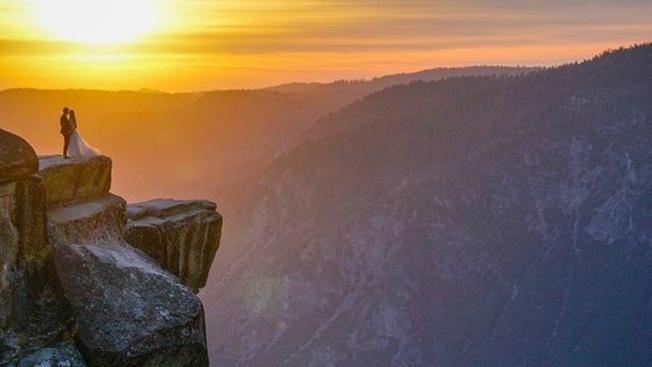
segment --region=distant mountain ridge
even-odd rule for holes
[[[231,90],[173,94],[149,90],[132,91],[60,90],[16,89],[0,91],[0,126],[27,138],[40,153],[60,153],[61,140],[58,130],[58,117],[64,104],[76,110],[82,135],[100,149],[110,153],[116,164],[115,187],[130,200],[143,200],[152,196],[188,196],[202,198],[214,194],[215,186],[251,175],[271,162],[278,152],[321,117],[384,87],[388,83],[361,83],[328,85],[326,93],[304,95],[268,90]],[[163,174],[171,177],[164,182],[158,180]],[[140,178],[136,183],[131,178],[136,172]],[[211,199],[218,200],[221,196],[215,195]],[[462,68],[456,73],[465,73]],[[504,72],[512,72],[508,67]],[[400,81],[410,80],[404,77]]]
[[[649,366],[652,341],[652,206],[652,83],[652,44],[604,53],[593,60],[508,78],[467,77],[397,86],[382,90],[320,120],[296,144],[260,174],[221,193],[242,210],[230,218],[231,232],[211,274],[212,286],[202,296],[206,305],[212,362],[222,366],[615,366]]]
[[[405,84],[416,81],[434,81],[453,77],[468,76],[487,76],[498,75],[511,76],[524,74],[541,69],[540,67],[526,67],[520,66],[516,67],[500,66],[471,66],[467,67],[445,67],[428,69],[416,72],[393,74],[377,77],[371,79],[347,80],[341,80],[329,83],[320,83],[316,82],[308,83],[290,83],[264,88],[264,90],[276,91],[285,93],[308,94],[318,93],[325,90],[345,87],[358,88],[365,86],[370,89],[380,90],[394,85]]]
[[[504,77],[522,75],[541,69],[534,67],[477,66],[446,68],[435,68],[412,73],[405,73],[388,75],[367,80],[363,79],[357,80],[342,80],[329,83],[292,83],[263,89],[304,97],[317,98],[331,103],[337,107],[334,111],[366,96],[392,86],[407,84],[420,81],[426,82],[458,77],[479,76],[500,76]]]

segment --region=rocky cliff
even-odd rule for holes
[[[652,353],[652,78],[652,45],[605,54],[590,61],[512,78],[466,78],[389,88],[320,121],[300,143],[259,176],[237,186],[253,209],[242,214],[242,221],[229,215],[229,233],[238,233],[221,252],[204,296],[210,330],[229,330],[212,335],[212,360],[223,366],[387,366],[438,367],[559,366],[588,367],[650,366]]]
[[[39,161],[30,146],[17,136],[0,131],[0,228],[0,252],[3,269],[0,293],[0,363],[18,367],[34,365],[123,367],[136,366],[208,366],[203,307],[194,292],[201,287],[219,244],[221,217],[215,210],[215,204],[201,204],[201,213],[188,213],[166,218],[166,245],[189,251],[195,261],[177,254],[177,258],[186,258],[181,276],[191,274],[193,290],[164,268],[171,262],[165,257],[154,258],[127,243],[125,236],[127,221],[127,204],[122,198],[110,193],[112,162],[107,156],[86,160],[65,160],[57,156],[44,157]],[[209,223],[205,235],[186,235],[199,229],[197,221]],[[154,248],[160,244],[140,241],[142,248]],[[209,219],[193,221],[196,216]],[[189,249],[200,249],[197,255]]]
[[[55,271],[53,253],[46,230],[46,203],[44,187],[40,178],[36,174],[38,167],[37,157],[32,148],[22,139],[10,133],[0,130],[0,324],[0,365],[13,365],[24,357],[28,360],[36,359],[32,352],[49,347],[54,355],[59,349],[72,349],[69,354],[70,360],[81,358],[70,344],[73,330],[71,313]]]

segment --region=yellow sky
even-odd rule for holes
[[[585,58],[604,49],[652,40],[652,2],[648,0],[557,0],[277,0],[82,0],[1,0],[0,5],[0,89],[18,87],[124,89],[151,88],[172,91],[257,87],[292,81],[322,81],[373,76],[435,67],[481,64],[554,64]]]

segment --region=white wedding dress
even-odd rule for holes
[[[97,149],[88,144],[81,136],[77,130],[75,129],[70,138],[70,141],[67,152],[69,157],[77,159],[81,159],[90,158],[101,155],[101,152]]]

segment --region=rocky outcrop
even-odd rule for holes
[[[55,245],[97,243],[102,242],[121,241],[122,234],[126,223],[126,201],[118,196],[110,194],[93,201],[50,209],[48,213],[48,232]]]
[[[111,183],[112,161],[107,157],[101,156],[86,160],[82,162],[75,159],[65,160],[60,156],[45,156],[40,158],[40,173],[44,180],[44,184],[47,188],[47,205],[54,206],[69,202],[81,202],[102,197],[108,194],[110,189]]]
[[[221,235],[222,217],[217,211],[214,203],[206,201],[191,201],[163,200],[159,199],[141,203],[131,204],[128,208],[128,215],[129,219],[125,235],[128,243],[142,250],[154,259],[164,268],[180,278],[185,285],[196,290],[205,287],[209,271],[219,245]]]
[[[47,157],[45,168],[41,172],[49,194],[51,184],[53,193],[48,199],[53,205],[48,213],[48,233],[56,251],[56,267],[66,297],[69,301],[78,326],[77,344],[88,363],[93,366],[180,366],[208,366],[203,310],[200,300],[174,276],[161,268],[143,252],[130,246],[124,239],[123,235],[127,220],[125,200],[109,193],[110,182],[104,179],[110,176],[110,161],[104,157],[83,161],[65,161],[61,158]],[[73,171],[99,184],[94,187],[84,180],[75,179]],[[75,190],[66,189],[66,185],[77,185]]]
[[[0,183],[28,177],[37,171],[39,162],[33,148],[21,138],[4,130],[0,130]]]
[[[203,309],[198,299],[171,275],[161,269],[152,261],[137,251],[118,244],[104,244],[93,245],[70,245],[58,247],[57,252],[59,273],[65,288],[66,296],[70,299],[79,328],[78,343],[83,353],[94,366],[207,366]]]
[[[38,160],[32,148],[22,139],[0,129],[0,365],[11,363],[19,363],[27,354],[38,353],[38,350],[69,339],[71,322],[68,305],[63,296],[54,268],[52,250],[46,232],[46,217],[45,192],[40,179],[34,175],[38,168]]]
[[[127,206],[124,199],[110,193],[112,162],[107,156],[84,160],[65,160],[59,156],[42,157],[40,163],[33,149],[21,138],[0,130],[0,366],[21,367],[49,366],[68,367],[198,367],[208,366],[203,306],[194,292],[144,252],[128,244],[124,235],[127,224]],[[152,239],[153,243],[138,242],[141,248],[149,250],[164,244],[177,245],[175,259],[184,259],[184,265],[171,269],[194,288],[203,285],[219,243],[221,219],[213,204],[206,202],[154,202],[138,212],[132,223],[149,223],[159,229],[163,239]]]

